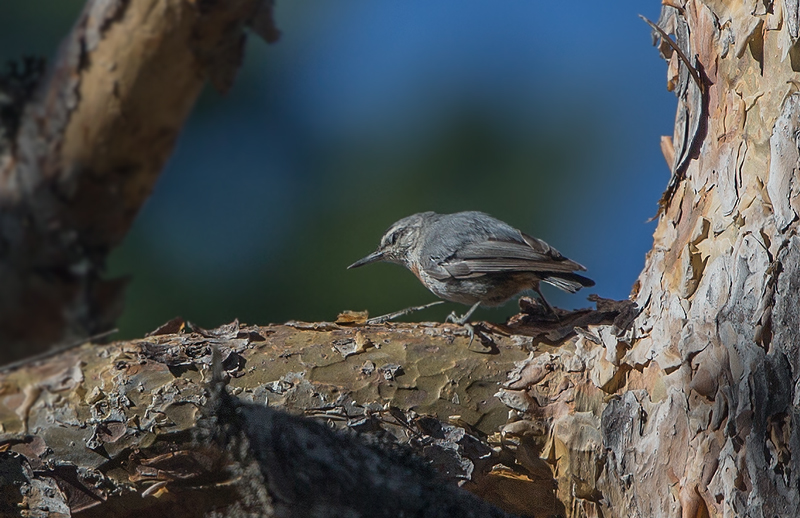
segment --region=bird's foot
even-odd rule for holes
[[[463,323],[464,328],[466,329],[468,333],[469,339],[468,347],[471,347],[475,336],[475,332],[474,328],[471,324],[467,323]]]
[[[474,327],[470,324],[466,322],[470,315],[469,312],[459,317],[453,310],[446,318],[446,322],[450,322],[462,326],[467,330],[469,338],[469,345],[471,345],[474,339],[475,334]]]
[[[460,325],[464,325],[469,317],[471,315],[466,314],[459,316],[453,310],[446,318],[445,322],[448,322]]]
[[[451,322],[460,325],[464,325],[482,302],[478,301],[463,315],[459,317],[456,315],[455,310],[451,312],[446,319],[446,322]]]
[[[555,321],[560,321],[560,317],[553,307],[549,304],[543,295],[538,287],[534,289],[538,296],[540,301],[545,310],[546,314],[551,317],[555,317]]]
[[[470,339],[469,342],[470,347],[474,339],[475,334],[474,327],[467,322],[470,317],[480,304],[480,301],[478,301],[463,315],[459,317],[454,311],[450,313],[446,319],[447,322],[451,322],[460,325],[464,326],[468,333]]]

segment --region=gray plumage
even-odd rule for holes
[[[539,294],[544,304],[549,307],[539,291],[539,282],[546,282],[572,294],[583,287],[594,286],[594,281],[574,272],[584,271],[585,267],[567,258],[543,241],[525,234],[509,225],[482,212],[469,211],[451,214],[419,213],[402,219],[391,225],[382,238],[378,250],[347,267],[354,268],[378,261],[400,264],[412,271],[429,290],[442,299],[472,305],[474,310],[478,305],[495,306],[502,304],[522,291],[533,290]]]

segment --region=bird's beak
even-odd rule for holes
[[[359,260],[347,267],[347,269],[351,269],[359,267],[375,262],[383,260],[384,252],[382,251],[376,251]]]

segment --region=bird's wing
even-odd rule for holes
[[[488,239],[465,245],[450,257],[439,263],[451,278],[468,278],[492,273],[507,272],[547,272],[556,273],[560,272],[569,273],[578,270],[586,270],[583,266],[562,256],[559,252],[542,241],[527,235],[520,233],[520,241]]]

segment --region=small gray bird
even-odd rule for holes
[[[384,234],[376,251],[350,265],[349,269],[380,261],[403,265],[417,276],[424,286],[440,298],[472,306],[460,319],[453,313],[447,319],[463,325],[479,305],[498,306],[522,291],[531,290],[536,292],[547,309],[553,311],[540,292],[539,283],[543,281],[571,293],[596,284],[592,280],[573,272],[586,271],[585,267],[565,257],[542,240],[527,235],[505,223],[482,212],[469,211],[450,214],[418,213],[397,221]]]

